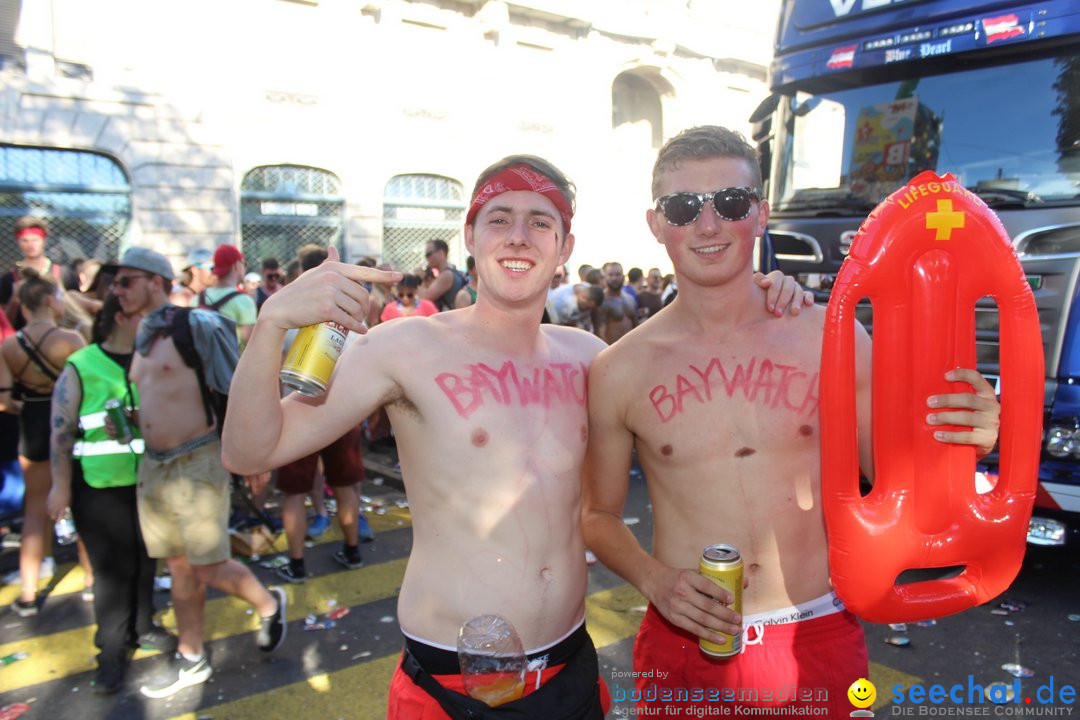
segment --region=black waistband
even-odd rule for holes
[[[460,674],[460,666],[457,653],[430,645],[405,636],[405,645],[409,652],[426,672],[432,675]],[[566,663],[580,648],[588,636],[583,622],[579,627],[563,640],[551,647],[535,653],[529,653],[527,657],[530,661],[547,656],[546,666],[549,667]]]
[[[51,402],[52,394],[52,390],[45,392],[33,389],[17,380],[13,384],[11,391],[16,398],[25,402],[38,402],[47,401]]]

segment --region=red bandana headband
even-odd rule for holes
[[[565,232],[569,235],[573,213],[563,193],[552,180],[525,164],[518,164],[502,170],[488,178],[484,185],[479,188],[473,198],[466,217],[466,225],[470,225],[483,205],[499,195],[511,191],[532,191],[547,197],[557,209],[563,222]]]
[[[27,227],[20,230],[16,233],[16,239],[20,239],[27,235],[36,235],[43,238],[46,237],[45,231],[38,227],[30,226],[32,227]]]

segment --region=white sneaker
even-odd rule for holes
[[[199,659],[193,661],[185,659],[178,651],[166,671],[152,684],[144,685],[139,689],[143,695],[150,698],[157,699],[169,697],[186,688],[206,682],[212,676],[212,670],[207,653],[205,651]]]
[[[47,580],[52,578],[55,574],[55,563],[54,558],[50,556],[43,559],[39,573],[39,580]],[[20,570],[16,569],[6,574],[1,578],[4,585],[19,585],[21,582]]]

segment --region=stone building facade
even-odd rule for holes
[[[524,152],[544,156],[566,171],[578,186],[577,247],[571,264],[618,259],[626,265],[670,267],[644,223],[652,161],[662,140],[692,124],[718,123],[746,131],[751,110],[763,97],[778,3],[707,0],[194,0],[0,0],[0,234],[27,207],[40,214],[82,213],[52,251],[108,255],[131,243],[149,244],[178,259],[193,248],[240,242],[253,265],[262,254],[289,255],[301,241],[337,242],[350,260],[368,254],[407,270],[420,263],[425,238],[445,237],[458,264],[465,261],[460,226],[473,181],[482,169],[505,154]],[[87,156],[109,167],[93,172],[82,169]],[[5,242],[0,261],[9,266],[13,250]],[[88,210],[96,194],[117,196]]]

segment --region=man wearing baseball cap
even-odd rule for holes
[[[257,310],[254,299],[248,294],[237,288],[242,281],[245,272],[244,257],[241,251],[233,245],[223,244],[218,247],[213,254],[212,285],[198,294],[197,307],[213,310],[233,320],[236,326],[238,338],[242,347],[246,344],[255,323]]]
[[[116,275],[120,269],[125,268],[142,271],[151,275],[157,275],[170,283],[174,278],[174,272],[171,264],[165,256],[149,248],[137,247],[130,247],[123,255],[119,261],[105,265],[101,271]],[[125,287],[114,280],[114,286]]]
[[[247,566],[231,559],[228,529],[230,474],[221,466],[218,420],[207,406],[201,382],[219,393],[228,393],[238,355],[234,327],[219,314],[195,309],[188,311],[167,302],[174,271],[163,255],[147,248],[129,247],[116,267],[113,288],[124,313],[144,315],[139,326],[129,378],[138,390],[140,405],[134,416],[145,442],[145,453],[139,466],[137,498],[140,525],[150,557],[165,559],[172,576],[172,596],[179,634],[179,649],[163,675],[142,686],[141,693],[152,698],[165,698],[187,687],[205,682],[213,672],[202,642],[206,584],[248,602],[262,619],[255,643],[265,653],[276,649],[284,641],[286,597],[281,588],[266,589]],[[185,311],[191,345],[199,359],[199,371],[191,367],[177,349]]]
[[[197,247],[189,251],[181,271],[178,283],[174,285],[170,300],[174,304],[186,307],[192,304],[197,295],[212,284],[211,275],[213,251],[207,248]]]

